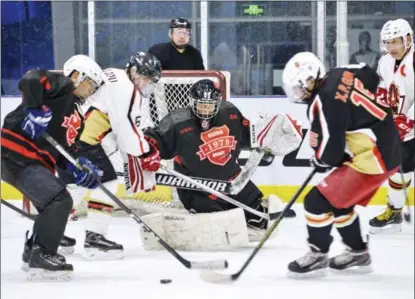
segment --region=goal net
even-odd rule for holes
[[[218,71],[163,71],[162,76],[156,87],[153,95],[148,99],[144,99],[142,106],[142,116],[140,126],[141,129],[157,126],[160,120],[170,112],[176,109],[189,106],[189,91],[193,84],[202,79],[209,79],[217,83],[222,94],[223,100],[228,100],[230,95],[230,73]],[[110,153],[107,153],[118,175],[119,186],[116,194],[126,205],[132,209],[136,209],[143,206],[144,202],[159,206],[180,207],[181,205],[174,187],[156,186],[154,191],[148,192],[142,192],[132,195],[127,196],[125,192],[123,175],[124,167],[120,153],[117,150]],[[88,199],[88,192],[80,206],[76,207],[77,216],[85,213]],[[33,213],[33,207],[31,208],[28,200],[24,198],[24,205],[25,209]],[[163,161],[161,162],[168,167],[173,168],[173,160]]]

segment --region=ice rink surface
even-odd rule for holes
[[[402,233],[371,236],[370,242],[374,270],[373,274],[352,276],[329,274],[326,278],[302,280],[294,280],[287,277],[287,263],[306,253],[306,229],[301,204],[294,208],[298,214],[297,218],[282,221],[276,238],[269,240],[238,281],[232,285],[213,285],[200,280],[198,271],[186,269],[167,252],[148,252],[142,248],[137,224],[129,218],[115,218],[110,228],[108,238],[124,245],[126,255],[122,260],[93,262],[83,261],[80,256],[84,236],[82,226],[82,220],[68,223],[67,236],[78,238],[76,253],[66,258],[75,268],[73,280],[68,282],[27,282],[25,273],[20,270],[25,230],[31,228],[31,221],[23,218],[5,206],[1,207],[1,299],[105,299],[109,298],[124,299],[134,298],[165,299],[204,299],[260,299],[264,298],[289,299],[410,299],[414,298],[414,225],[405,224]],[[230,252],[204,253],[181,252],[188,260],[197,261],[224,258],[230,262],[230,269],[225,271],[232,273],[239,268],[249,255],[254,245]],[[363,229],[367,230],[367,220],[381,211],[383,207],[371,207],[366,209],[359,209]],[[338,235],[334,229],[333,234],[335,240],[331,249],[331,255],[341,253],[343,248]],[[164,278],[172,279],[173,283],[162,285],[159,281]]]

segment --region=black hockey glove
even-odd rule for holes
[[[325,173],[329,171],[334,167],[331,166],[326,164],[314,156],[313,156],[310,161],[310,165],[315,168],[318,173]]]

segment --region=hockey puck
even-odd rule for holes
[[[172,280],[170,279],[161,279],[160,282],[162,284],[168,284],[172,282]]]

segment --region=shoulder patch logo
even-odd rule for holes
[[[66,133],[66,140],[68,145],[70,146],[74,143],[79,132],[77,131],[81,128],[82,120],[78,112],[74,110],[74,113],[68,117],[64,115],[64,120],[61,126],[65,128],[67,128]]]

